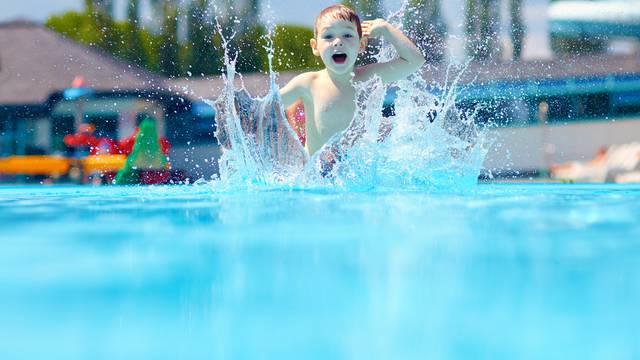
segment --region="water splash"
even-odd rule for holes
[[[217,22],[218,30],[225,50],[224,59],[226,70],[223,76],[225,86],[222,93],[215,102],[207,101],[216,111],[217,129],[215,135],[224,150],[219,161],[220,177],[216,180],[222,188],[249,187],[272,187],[290,183],[296,178],[308,157],[294,130],[290,127],[285,117],[271,65],[273,56],[273,45],[269,43],[268,57],[270,72],[270,90],[265,98],[252,98],[244,88],[236,89],[235,84],[237,54],[233,59],[229,53],[229,39],[225,38]]]
[[[447,79],[437,94],[419,73],[391,85],[397,96],[394,103],[395,115],[383,118],[382,110],[389,86],[384,86],[378,78],[356,84],[356,112],[348,128],[332,137],[317,153],[309,157],[286,118],[276,83],[276,73],[272,71],[273,50],[271,26],[266,37],[270,80],[269,93],[263,98],[253,98],[243,87],[237,88],[235,84],[237,53],[233,58],[228,52],[228,40],[223,37],[226,71],[223,77],[225,84],[224,91],[216,101],[211,103],[215,108],[218,127],[216,134],[224,152],[219,161],[220,177],[212,182],[216,189],[297,187],[302,188],[335,187],[350,190],[368,190],[374,188],[447,189],[468,187],[476,184],[488,146],[486,134],[474,125],[474,114],[456,107],[459,74],[450,83]],[[383,42],[375,59],[380,62],[388,61],[397,56],[393,47]],[[389,21],[399,27],[405,6],[389,17]]]

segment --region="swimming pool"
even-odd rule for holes
[[[124,359],[389,358],[577,358],[638,359],[640,352],[637,329],[640,319],[640,186],[592,185],[527,185],[484,185],[458,192],[397,192],[265,191],[217,193],[205,186],[159,187],[0,187],[0,320],[0,359]]]

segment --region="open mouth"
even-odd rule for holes
[[[347,59],[347,55],[338,53],[339,54],[333,54],[332,57],[333,61],[338,64],[343,64],[345,63]]]

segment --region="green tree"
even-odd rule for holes
[[[191,73],[197,75],[205,75],[219,73],[221,66],[221,50],[220,42],[214,43],[214,28],[208,14],[209,0],[193,0],[189,6],[188,12],[187,29],[187,38],[188,48],[187,65],[186,70]]]
[[[104,6],[100,6],[100,1],[85,0],[85,13],[88,15],[91,26],[95,32],[95,42],[92,44],[100,48],[109,53],[116,53],[118,48],[118,43],[121,39],[111,15]]]
[[[230,44],[232,51],[237,54],[236,70],[242,73],[265,71],[265,64],[267,57],[265,46],[266,46],[265,31],[264,27],[258,25],[239,34]]]
[[[113,0],[93,0],[93,6],[100,11],[104,12],[106,14],[111,18],[113,19],[114,17],[114,11],[113,13],[114,7]]]
[[[85,8],[84,12],[68,12],[58,16],[51,16],[45,22],[45,26],[71,39],[86,45],[97,47],[104,51],[118,56],[123,33],[119,27],[103,9],[96,6],[92,0],[84,0]]]
[[[141,0],[128,0],[126,21],[120,22],[114,21],[107,10],[112,5],[112,0],[85,0],[85,12],[71,12],[48,18],[46,23],[48,27],[72,39],[84,44],[98,47],[118,57],[170,77],[182,74],[205,75],[220,73],[222,66],[223,51],[221,37],[217,34],[213,25],[213,14],[209,12],[211,0],[193,0],[186,3],[178,0],[149,0],[153,13],[159,20],[159,34],[153,34],[143,27],[140,20]],[[266,71],[265,31],[258,21],[260,2],[256,0],[245,0],[240,6],[232,1],[228,0],[224,10],[225,16],[219,20],[227,39],[235,29],[236,34],[229,44],[231,52],[238,54],[237,69],[242,72]],[[274,37],[276,52],[276,69],[304,69],[318,66],[318,62],[311,53],[308,47],[308,41],[312,33],[309,28],[279,27]],[[180,42],[178,38],[179,15],[182,8],[186,13],[186,41]],[[290,52],[305,54],[301,58],[291,57],[285,60],[278,60],[278,50],[283,55]],[[218,5],[225,2],[219,0]]]
[[[513,51],[513,60],[519,60],[522,56],[522,51],[524,34],[526,30],[523,22],[522,15],[522,0],[510,0],[510,14],[511,24],[510,29]]]
[[[313,29],[301,26],[281,25],[276,27],[275,33],[273,37],[274,54],[273,69],[276,71],[286,71],[303,70],[320,69],[322,66],[320,59],[312,54],[310,46],[310,40],[314,35]],[[266,56],[265,58],[263,68],[268,69]]]
[[[50,29],[68,38],[85,45],[96,45],[98,42],[98,35],[94,29],[94,24],[91,18],[84,12],[75,12],[71,11],[58,16],[50,16],[45,22],[45,26]]]
[[[353,9],[361,16],[363,20],[367,19],[369,20],[383,17],[383,8],[381,0],[344,0],[343,4]]]
[[[127,25],[124,43],[126,44],[123,50],[123,58],[138,65],[149,67],[149,63],[146,52],[144,50],[144,44],[142,30],[140,24],[140,0],[129,0],[127,10]]]
[[[178,32],[178,6],[171,1],[165,0],[162,5],[162,32],[160,36],[159,53],[159,66],[161,73],[172,78],[180,74]]]
[[[237,13],[237,17],[238,17],[241,33],[244,28],[249,31],[259,25],[260,5],[260,0],[247,0],[245,4],[238,9]]]
[[[49,17],[45,22],[45,26],[73,40],[85,45],[96,47],[124,60],[130,61],[130,51],[132,47],[130,43],[130,25],[126,22],[115,22],[103,13],[94,11],[92,5],[89,5],[84,13],[68,12],[61,15]],[[137,51],[143,54],[146,61],[141,65],[152,71],[157,71],[157,48],[158,38],[140,28],[138,47]],[[91,0],[85,2],[91,4]]]
[[[428,63],[436,63],[443,60],[445,51],[445,44],[446,26],[441,15],[441,7],[440,0],[410,0],[407,5],[404,21],[404,29],[422,52]]]
[[[265,29],[259,24],[259,18],[260,2],[257,0],[246,0],[242,2],[237,2],[227,1],[222,4],[218,3],[220,9],[217,9],[225,15],[217,14],[217,20],[220,24],[222,34],[215,33],[213,39],[213,43],[217,58],[218,67],[222,66],[221,60],[223,56],[223,52],[220,35],[224,36],[228,41],[228,50],[232,57],[237,56],[236,70],[240,72],[249,72],[264,71],[263,65],[266,60],[265,39]]]
[[[497,0],[467,0],[465,25],[466,35],[466,46],[467,54],[477,60],[483,60],[491,58],[498,53],[498,27],[499,9]]]

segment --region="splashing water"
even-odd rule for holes
[[[219,161],[220,178],[214,181],[221,183],[221,188],[238,187],[272,187],[289,183],[295,178],[308,159],[307,155],[295,132],[289,125],[284,114],[271,64],[273,56],[273,45],[269,42],[268,53],[270,76],[270,90],[266,97],[261,99],[254,99],[244,88],[236,89],[234,85],[236,58],[231,59],[228,52],[228,40],[223,35],[218,23],[218,31],[222,38],[225,55],[226,72],[223,76],[225,84],[223,92],[215,102],[206,101],[216,109],[217,130],[215,135],[224,151]]]
[[[222,76],[225,83],[224,91],[215,102],[208,102],[216,108],[217,138],[224,151],[219,161],[220,176],[212,182],[215,188],[225,190],[233,188],[334,187],[351,190],[368,190],[373,188],[432,189],[456,189],[475,185],[489,144],[486,133],[474,126],[474,113],[466,112],[456,107],[459,75],[449,85],[448,78],[438,95],[433,93],[430,86],[419,73],[391,85],[398,94],[394,104],[395,115],[384,118],[382,112],[385,97],[390,86],[383,85],[378,77],[354,85],[356,92],[356,111],[348,129],[336,134],[313,156],[309,157],[295,132],[286,119],[272,68],[273,50],[271,26],[267,34],[270,82],[269,93],[263,98],[254,98],[243,88],[234,86],[236,58],[232,59],[228,52],[228,39],[224,39],[226,73]],[[375,61],[386,62],[397,56],[393,47],[383,42]],[[389,17],[389,22],[400,28],[404,6]]]

